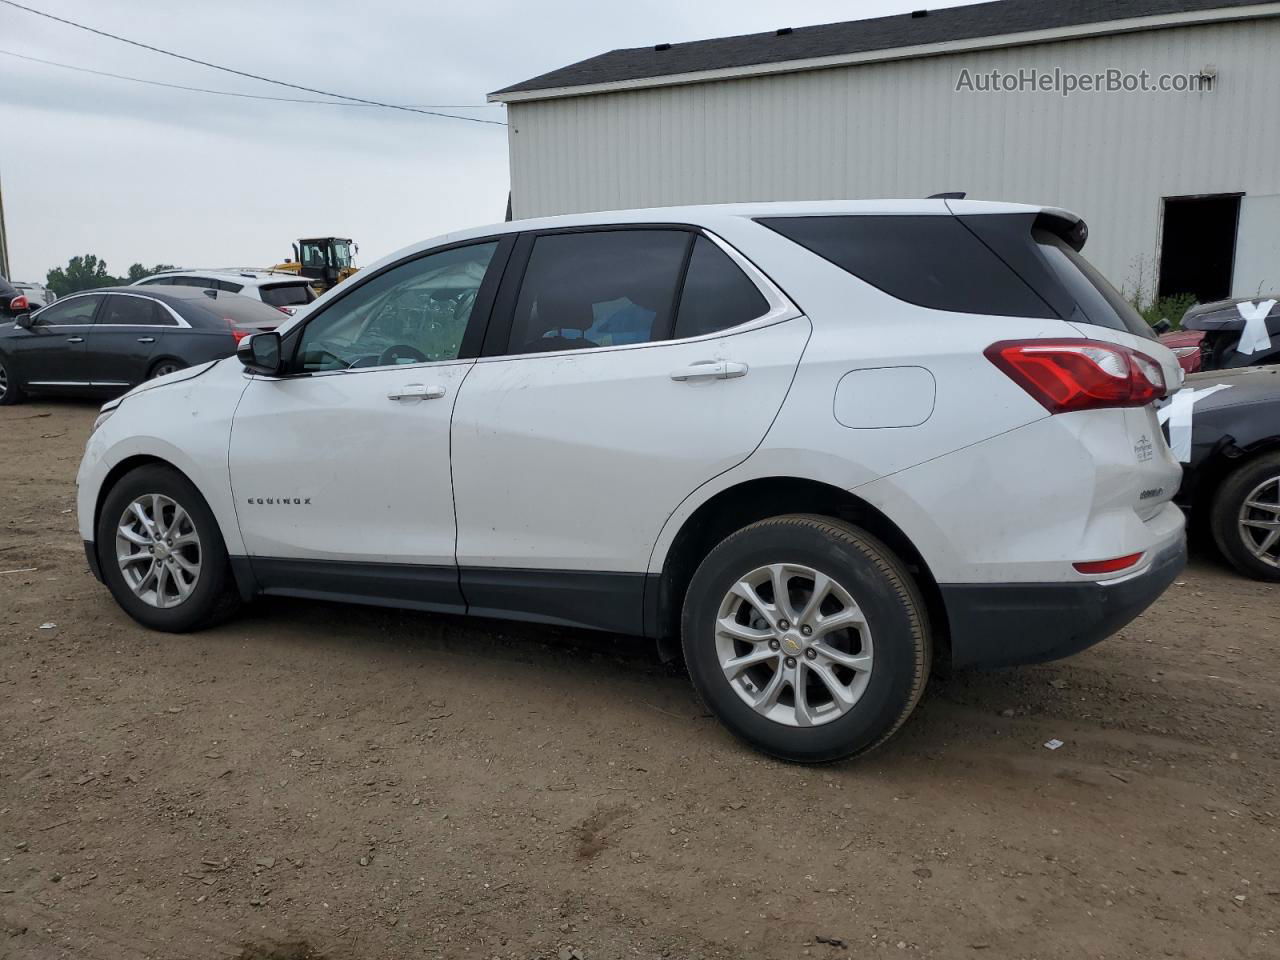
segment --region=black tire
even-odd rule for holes
[[[1280,582],[1280,540],[1270,547],[1267,554],[1275,563],[1270,563],[1259,557],[1245,540],[1246,534],[1239,523],[1247,499],[1262,487],[1262,495],[1267,503],[1280,504],[1280,453],[1272,453],[1253,458],[1236,468],[1221,484],[1213,496],[1210,523],[1215,542],[1223,555],[1240,573],[1258,580]],[[1257,508],[1249,510],[1248,519],[1258,522],[1280,522],[1280,514]],[[1251,528],[1248,534],[1254,547],[1263,545],[1267,532],[1264,528]]]
[[[909,717],[922,696],[931,667],[932,649],[926,606],[912,577],[890,549],[863,530],[839,520],[814,516],[782,516],[755,523],[726,538],[706,556],[693,577],[685,600],[682,620],[683,648],[689,672],[699,695],[732,733],[758,749],[779,758],[797,762],[828,762],[869,752],[893,735]],[[746,703],[725,675],[715,643],[721,607],[734,584],[759,568],[778,563],[802,565],[837,580],[861,609],[871,634],[874,658],[862,692],[844,714],[812,727],[791,726],[765,716]]]
[[[25,398],[25,393],[19,386],[11,365],[4,356],[0,356],[0,406],[21,403]]]
[[[187,365],[180,361],[169,359],[157,361],[151,368],[147,377],[148,380],[184,369]]]
[[[123,476],[107,494],[98,520],[96,547],[105,582],[120,607],[143,626],[160,631],[181,633],[202,629],[229,617],[239,607],[239,597],[235,590],[227,552],[214,516],[196,487],[182,474],[166,465],[150,464],[136,469]],[[125,512],[137,498],[156,493],[181,506],[186,512],[199,539],[200,570],[190,595],[174,605],[163,608],[150,604],[136,594],[126,581],[116,556],[117,529]]]

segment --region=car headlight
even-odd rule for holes
[[[118,404],[109,405],[109,409],[104,407],[95,421],[91,433],[95,433],[99,428],[105,424],[107,420],[111,418],[118,408]]]

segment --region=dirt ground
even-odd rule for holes
[[[287,958],[798,958],[1272,958],[1280,956],[1280,753],[1276,735],[1280,591],[1240,578],[1203,555],[1159,603],[1121,635],[1065,663],[935,681],[917,715],[889,745],[862,761],[812,769],[770,761],[737,744],[701,707],[682,673],[660,665],[648,643],[585,633],[289,600],[257,602],[226,626],[190,637],[148,633],[128,619],[87,571],[73,515],[75,467],[96,410],[92,404],[36,403],[0,410],[0,958]]]

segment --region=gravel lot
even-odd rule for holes
[[[1280,752],[1276,738],[1280,594],[1202,555],[1154,609],[1114,639],[1065,663],[936,681],[916,716],[889,746],[859,762],[810,769],[766,760],[736,743],[703,710],[681,672],[661,666],[646,642],[560,630],[285,600],[258,602],[220,629],[182,638],[146,632],[127,618],[86,570],[74,519],[74,475],[95,405],[35,403],[0,409],[0,935],[0,957],[43,958],[539,958],[710,957],[1272,958],[1280,956]]]

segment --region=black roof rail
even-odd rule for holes
[[[925,199],[956,200],[961,200],[965,199],[967,194],[964,192],[944,192],[931,195]]]

